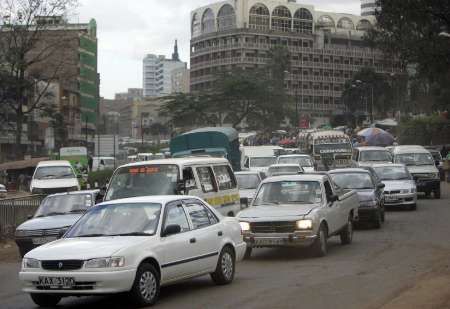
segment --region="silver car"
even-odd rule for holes
[[[417,198],[417,190],[416,183],[404,164],[378,164],[373,166],[373,168],[381,180],[385,185],[384,194],[385,206],[394,206],[407,207],[412,210],[416,210]]]

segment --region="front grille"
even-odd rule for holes
[[[60,193],[64,193],[69,191],[69,188],[45,188],[47,189],[43,189],[44,194],[48,195]]]
[[[20,236],[23,237],[33,237],[52,236],[59,236],[59,234],[61,230],[61,228],[56,228],[56,229],[36,230],[22,230]]]
[[[296,229],[296,222],[256,222],[250,224],[251,230],[251,232],[256,233],[291,233],[295,231]]]
[[[84,261],[80,260],[56,260],[54,261],[42,261],[41,264],[43,269],[48,270],[54,270],[58,271],[69,270],[75,270],[80,269],[83,265]]]
[[[96,286],[96,282],[76,282],[75,285],[69,288],[58,287],[54,287],[44,286],[40,285],[38,281],[33,281],[33,285],[39,290],[87,290],[93,290]]]
[[[391,191],[385,191],[384,193],[388,195],[395,194],[399,194],[402,192],[399,190],[395,190]]]

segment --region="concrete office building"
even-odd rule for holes
[[[361,0],[361,15],[364,16],[374,16],[376,11],[380,9],[380,7],[376,4],[377,0]]]
[[[369,48],[362,39],[367,30],[374,26],[375,20],[373,16],[364,17],[348,14],[318,11],[311,5],[304,5],[292,0],[230,0],[215,3],[194,10],[191,14],[191,58],[190,75],[191,91],[209,90],[216,73],[223,70],[230,70],[237,67],[251,69],[266,65],[269,59],[269,50],[276,45],[286,46],[290,53],[291,69],[287,72],[285,83],[288,94],[295,97],[301,114],[316,117],[326,117],[343,112],[344,108],[341,99],[344,84],[359,70],[365,67],[371,67],[381,74],[402,73],[401,63],[389,57],[385,57],[380,51]]]
[[[173,93],[174,91],[172,87],[172,71],[179,69],[187,69],[187,63],[180,61],[178,51],[177,41],[175,43],[174,52],[171,59],[167,59],[166,56],[150,54],[145,57],[143,61],[143,93],[144,97],[155,97],[167,95]]]

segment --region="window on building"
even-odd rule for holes
[[[343,17],[338,21],[337,28],[349,30],[354,30],[355,28],[354,24],[351,19],[347,17]]]
[[[201,34],[201,29],[200,20],[197,13],[194,13],[192,18],[191,29],[192,36],[197,36]]]
[[[261,4],[256,4],[250,9],[249,18],[249,27],[254,29],[263,30],[268,30],[270,27],[270,14],[268,9],[265,5]]]
[[[301,8],[295,12],[293,22],[293,27],[295,32],[311,34],[312,33],[313,25],[313,19],[312,15],[309,10],[305,9],[306,8]]]
[[[320,16],[317,22],[317,27],[322,28],[333,28],[335,27],[335,23],[333,19],[329,16],[327,15],[323,15],[321,16]]]
[[[212,10],[208,8],[209,9],[206,9],[204,13],[203,13],[201,25],[202,32],[203,34],[208,33],[214,32],[215,30],[215,19],[214,14]]]
[[[292,27],[292,17],[291,13],[287,7],[281,6],[277,6],[272,13],[272,30],[283,32],[290,32]]]
[[[217,25],[218,31],[226,30],[228,29],[232,29],[236,27],[236,16],[234,8],[230,5],[228,4],[224,4],[220,9],[218,13],[217,20]]]

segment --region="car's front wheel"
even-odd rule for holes
[[[353,225],[352,216],[349,216],[348,222],[345,228],[341,231],[340,236],[342,246],[343,245],[347,245],[352,243],[353,233]]]
[[[140,265],[137,271],[134,283],[130,293],[131,300],[138,306],[150,306],[155,304],[158,298],[160,289],[160,283],[159,274],[153,265],[146,263]]]
[[[31,298],[35,304],[41,307],[53,307],[57,305],[60,302],[61,298],[60,296],[47,294],[39,294],[34,293],[30,294]]]
[[[211,273],[211,277],[214,282],[219,285],[225,285],[230,283],[233,281],[235,273],[235,255],[233,249],[229,246],[225,246],[222,250],[219,256],[215,272]]]
[[[321,224],[316,238],[313,245],[312,246],[312,254],[316,257],[322,257],[327,255],[328,249],[328,232],[326,226],[323,224]]]

